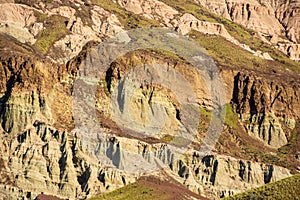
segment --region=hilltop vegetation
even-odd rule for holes
[[[300,174],[298,174],[293,176],[279,181],[264,185],[264,186],[254,189],[245,192],[231,197],[225,198],[225,200],[262,200],[266,199],[273,200],[281,200],[285,199],[294,200],[299,200],[300,198]]]
[[[180,200],[188,199],[192,199],[207,200],[207,199],[196,194],[191,192],[182,185],[178,183],[174,180],[161,180],[153,176],[145,177],[140,178],[137,182],[130,184],[126,185],[126,186],[108,193],[105,193],[95,197],[88,199],[91,200],[151,200],[156,199],[163,200],[167,200],[182,199]]]

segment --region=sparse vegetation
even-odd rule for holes
[[[162,142],[170,143],[175,137],[171,135],[164,135],[160,140],[164,141]]]
[[[268,71],[271,69],[280,71],[281,70],[287,68],[300,74],[300,69],[299,65],[290,59],[286,58],[289,61],[285,61],[285,58],[279,56],[280,53],[273,51],[274,54],[279,55],[278,60],[272,61],[266,60],[262,58],[255,56],[251,53],[243,49],[228,41],[224,38],[220,36],[212,35],[205,35],[196,31],[190,31],[189,36],[198,42],[201,46],[205,48],[208,54],[222,66],[240,68],[264,71]],[[269,52],[273,52],[269,50]]]
[[[208,54],[222,66],[234,67],[240,67],[253,69],[256,67],[262,66],[268,62],[263,59],[253,55],[249,52],[248,52],[228,41],[224,38],[219,36],[211,35],[205,35],[196,31],[191,31],[189,35],[195,40],[203,47],[205,48]]]
[[[200,133],[206,133],[208,129],[210,120],[211,120],[211,111],[210,111],[204,108],[200,107],[199,108],[200,117],[199,121],[198,130]]]
[[[174,138],[171,142],[172,145],[179,147],[185,147],[189,145],[192,141],[187,138],[185,138],[178,136],[180,137],[174,137]]]
[[[36,10],[34,10],[34,16],[37,18],[37,22],[42,22],[42,23],[49,17],[47,15],[43,13]]]
[[[134,183],[126,185],[122,188],[115,190],[111,192],[102,194],[96,197],[89,199],[90,200],[146,200],[150,200],[157,199],[162,200],[185,199],[201,199],[206,200],[206,198],[200,196],[190,191],[182,185],[176,181],[168,177],[168,180],[161,180],[155,177],[151,176],[149,177],[142,177]],[[163,177],[165,172],[161,172],[161,177]]]
[[[147,52],[151,52],[156,54],[164,56],[166,58],[170,59],[174,61],[177,61],[188,62],[176,54],[172,52],[163,50],[161,49],[146,49]]]
[[[225,111],[221,112],[225,114],[225,119],[224,119],[225,124],[226,124],[231,127],[233,128],[237,128],[238,118],[237,114],[233,112],[233,110],[231,104],[226,104],[224,108],[224,110]]]
[[[184,13],[189,13],[193,15],[199,19],[200,20],[211,22],[217,22],[216,18],[218,18],[219,17],[209,11],[203,7],[195,3],[195,1],[191,0],[183,0],[179,1],[169,0],[160,0],[163,2],[179,11],[179,12]]]
[[[122,188],[115,190],[111,192],[100,195],[97,197],[92,198],[89,200],[130,200],[134,199],[137,200],[141,200],[164,199],[168,199],[168,195],[158,189],[154,189],[148,186],[142,185],[136,182],[137,183],[130,184]]]
[[[149,19],[139,15],[134,14],[128,11],[127,11],[117,4],[110,0],[93,0],[92,2],[97,5],[98,5],[104,9],[111,12],[117,16],[119,20],[126,29],[141,28],[157,27],[160,26],[159,22],[154,20]]]
[[[39,51],[45,54],[46,54],[55,41],[59,40],[59,39],[68,34],[69,30],[66,28],[66,24],[65,23],[66,19],[64,17],[57,15],[51,16],[44,19],[43,18],[45,17],[42,15],[39,17],[44,21],[45,29],[44,29],[39,33],[37,37],[37,41],[35,42],[34,47]]]
[[[250,190],[240,194],[235,195],[231,197],[225,198],[227,200],[262,200],[266,199],[275,200],[284,200],[282,199],[299,200],[300,198],[300,174],[297,174],[293,176],[279,181],[267,184],[261,187]]]
[[[198,4],[195,1],[191,0],[174,1],[170,0],[161,0],[161,1],[178,10],[184,13],[189,13],[193,15],[200,20],[210,22],[223,24],[229,33],[238,40],[242,43],[246,44],[254,48],[256,44],[259,40],[258,39],[253,41],[254,36],[253,35],[253,31],[245,28],[242,26],[212,12]]]

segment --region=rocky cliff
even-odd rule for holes
[[[16,139],[11,139],[4,135],[0,138],[3,140],[1,151],[3,167],[4,172],[1,177],[7,177],[1,181],[1,195],[3,198],[16,199],[23,197],[30,199],[34,198],[41,193],[54,195],[63,198],[67,198],[78,199],[93,195],[118,188],[135,181],[142,174],[127,174],[123,172],[119,172],[113,168],[101,165],[92,155],[82,149],[80,142],[76,136],[55,129],[40,123],[36,122],[35,127],[25,132],[18,135]],[[211,198],[217,196],[222,197],[257,186],[289,176],[291,175],[288,170],[283,168],[271,165],[263,165],[258,163],[221,156],[207,156],[199,160],[196,151],[186,159],[174,160],[167,171],[192,191]],[[137,149],[142,144],[135,140],[119,141],[115,138],[110,138],[114,140],[112,151],[118,151],[119,147],[125,150],[128,144]],[[143,149],[140,150],[141,157],[147,155],[147,149],[152,148],[148,145],[143,145]],[[124,159],[120,161],[127,165],[128,160]],[[159,157],[163,162],[163,157]]]
[[[299,170],[299,121],[300,110],[299,65],[280,54],[276,47],[296,61],[299,56],[299,36],[297,32],[297,2],[257,1],[206,1],[178,3],[166,0],[136,1],[76,1],[54,1],[40,2],[36,1],[0,2],[0,130],[0,197],[4,199],[34,199],[41,194],[71,199],[85,199],[132,183],[142,176],[163,174],[176,180],[191,191],[211,199],[228,196],[290,176]],[[232,47],[238,54],[250,56],[240,62],[235,62],[235,56],[227,57],[223,53],[216,56],[220,70],[220,74],[224,82],[225,102],[224,128],[213,152],[203,156],[198,151],[205,137],[213,112],[213,100],[205,81],[190,63],[177,55],[155,49],[134,51],[121,56],[109,65],[99,81],[94,104],[97,120],[94,129],[86,130],[79,125],[85,125],[74,114],[75,82],[80,66],[88,60],[91,50],[107,38],[126,29],[150,26],[167,27],[200,41],[200,35],[190,33],[197,32],[209,41],[217,38],[225,48]],[[180,103],[181,97],[173,91],[174,87],[185,97],[192,94],[200,114],[189,118],[197,122],[197,131],[192,140],[175,134],[184,131],[183,107]],[[150,77],[159,77],[170,80],[168,87],[153,83],[133,84],[129,74],[141,68],[148,71]],[[118,123],[119,117],[133,118],[136,126]],[[167,75],[180,73],[185,83],[172,81]],[[119,99],[120,115],[116,115],[113,98]],[[132,130],[147,130],[143,137]],[[172,146],[181,148],[182,152],[173,151]],[[155,75],[151,70],[159,67],[160,71]],[[235,22],[253,30],[249,31]],[[212,51],[205,46],[208,53]],[[90,105],[82,105],[88,109]]]
[[[272,43],[276,44],[279,49],[285,53],[292,59],[299,62],[299,52],[298,48],[299,40],[299,26],[297,22],[299,21],[299,1],[255,1],[257,0],[249,1],[238,0],[230,1],[206,1],[198,0],[199,4],[205,7],[215,13],[240,24],[246,27],[257,31],[261,38]],[[282,46],[286,45],[286,47]]]
[[[293,82],[288,85],[284,85],[283,83],[279,83],[273,80],[268,83],[258,77],[254,77],[239,73],[234,77],[234,86],[232,102],[236,111],[240,116],[241,120],[245,123],[246,130],[262,140],[269,145],[273,147],[278,148],[286,144],[290,135],[291,130],[295,129],[296,119],[299,119],[298,112],[299,114],[299,86],[297,82]],[[291,87],[291,90],[286,88]]]
[[[85,137],[78,137],[79,133],[72,129],[72,119],[69,114],[71,108],[67,100],[70,94],[68,85],[72,79],[66,78],[67,71],[60,71],[58,67],[45,68],[37,80],[28,78],[36,75],[24,62],[23,57],[15,57],[14,61],[2,62],[2,74],[6,74],[2,89],[5,98],[2,98],[1,120],[2,124],[2,146],[1,151],[3,167],[2,197],[17,198],[26,196],[30,199],[35,197],[41,193],[54,195],[63,198],[84,198],[120,187],[133,182],[142,175],[147,163],[153,167],[157,161],[167,165],[162,169],[194,192],[210,198],[226,196],[285,177],[290,176],[289,170],[272,164],[263,164],[252,161],[214,154],[201,157],[192,149],[181,157],[174,157],[166,145],[167,140],[158,135],[158,140],[149,141],[132,137],[123,133],[109,122],[110,116],[108,112],[98,120],[105,125],[107,131],[119,136],[108,135],[105,140],[94,141],[89,145],[95,145],[96,151],[91,151],[80,141]],[[241,120],[249,134],[260,139],[267,145],[277,148],[286,144],[297,118],[298,109],[297,86],[286,86],[279,82],[270,84],[257,80],[259,77],[238,73],[225,84],[229,86],[228,90],[232,93],[232,101],[235,111],[240,114]],[[189,78],[198,92],[199,104],[209,106],[209,101],[205,97],[205,90],[201,91],[203,84],[199,78],[190,76],[189,66],[182,61],[172,61],[159,55],[151,56],[151,52],[144,51],[130,54],[112,64],[108,71],[110,87],[119,84],[118,80],[122,78],[127,71],[138,63],[158,63],[163,66],[166,62],[171,67],[175,67]],[[152,91],[152,97],[143,101],[135,101],[136,106],[134,113],[141,113],[148,103],[159,102],[164,104],[171,123],[179,123],[176,114],[176,101],[159,95],[159,90],[146,86],[136,97],[143,96],[147,97],[147,93]],[[98,108],[100,112],[110,111],[105,99],[109,98],[107,91],[112,89],[104,87],[98,103]],[[143,171],[132,173],[132,164],[131,155],[142,161]],[[25,61],[34,69],[39,66],[39,59]],[[261,103],[261,96],[268,96],[273,103]],[[100,155],[106,155],[111,161],[106,162],[96,159]],[[286,101],[284,94],[289,91],[296,96]],[[173,127],[167,125],[165,131],[171,135]],[[271,121],[255,120],[256,116],[262,116]],[[9,69],[18,69],[19,74],[9,73]],[[223,77],[229,76],[233,72],[224,70]],[[16,78],[10,87],[9,77]],[[267,92],[277,92],[269,87],[277,87],[278,92],[273,94]],[[50,80],[48,84],[40,84],[39,78],[46,82]],[[265,90],[256,90],[254,85],[261,88],[266,86]],[[141,123],[147,123],[147,119],[143,118],[139,119]],[[27,90],[38,91],[26,94]],[[57,81],[50,83],[54,76]],[[256,132],[251,127],[258,127]],[[250,124],[243,121],[252,120]],[[279,94],[279,86],[283,94]],[[123,169],[122,171],[115,169],[115,167]],[[54,104],[59,104],[59,110]],[[24,123],[14,123],[20,120]],[[202,139],[201,133],[197,138]],[[63,101],[59,100],[65,96]],[[18,97],[13,96],[18,93]]]

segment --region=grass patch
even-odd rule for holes
[[[263,59],[253,55],[249,52],[243,49],[228,41],[224,38],[220,36],[211,35],[207,35],[200,33],[196,31],[190,31],[189,36],[199,43],[203,47],[205,48],[208,54],[222,66],[234,67],[240,67],[253,69],[267,64],[267,62]]]
[[[206,9],[204,7],[200,6],[193,1],[191,0],[183,0],[179,1],[169,0],[161,0],[161,2],[163,2],[171,7],[175,8],[177,10],[182,13],[189,13],[193,15],[200,20],[204,21],[213,22],[217,22],[216,17],[217,16]]]
[[[37,22],[43,23],[45,21],[47,21],[45,20],[49,17],[47,15],[36,10],[34,10],[34,15],[37,19]]]
[[[208,200],[190,191],[172,178],[168,176],[165,172],[161,171],[160,173],[160,177],[166,177],[166,180],[161,180],[154,176],[147,176],[139,178],[136,183],[129,184],[121,188],[108,193],[105,193],[98,196],[90,199],[91,200],[147,200],[160,199],[158,200],[181,199],[191,199]]]
[[[225,124],[226,124],[231,127],[233,128],[237,128],[238,118],[237,114],[233,112],[233,108],[232,108],[231,104],[226,104],[223,111],[221,112],[225,114],[225,118],[224,120]]]
[[[234,195],[235,196],[224,198],[227,200],[242,200],[249,199],[257,200],[270,199],[274,200],[291,199],[300,199],[300,174],[297,174],[293,176],[285,179],[284,179],[268,184],[265,185],[261,187],[250,190],[240,194]]]
[[[124,9],[119,5],[110,0],[93,0],[92,3],[97,5],[108,11],[109,11],[116,15],[121,23],[124,27],[125,29],[142,28],[156,27],[160,26],[160,23],[157,21],[149,19],[139,15],[134,14]]]
[[[168,135],[164,135],[160,140],[164,141],[162,142],[170,143],[175,137],[176,136]]]
[[[44,20],[45,29],[42,30],[37,36],[37,40],[34,45],[35,48],[39,51],[45,54],[49,51],[50,48],[54,43],[56,41],[63,37],[69,33],[69,31],[66,27],[65,20],[66,22],[66,18],[63,17],[58,15],[54,15],[46,18]],[[45,16],[41,16],[42,20]]]
[[[201,107],[199,107],[199,110],[200,114],[209,118],[211,117],[211,111]]]
[[[151,189],[151,188],[139,185],[137,183],[133,183],[123,188],[118,189],[108,193],[100,195],[100,196],[89,199],[92,200],[116,200],[129,200],[133,198],[134,196],[134,199],[138,199],[149,200],[156,197],[156,198],[160,197],[154,195],[153,189]]]
[[[283,69],[287,68],[297,73],[300,73],[300,69],[299,64],[289,59],[284,57],[280,52],[270,50],[270,48],[265,47],[264,52],[269,52],[272,56],[273,54],[277,56],[277,60],[271,61],[260,58],[232,43],[228,41],[224,38],[220,36],[212,35],[207,35],[200,33],[196,31],[190,31],[189,36],[199,43],[201,46],[205,48],[208,54],[222,66],[233,67],[240,69],[241,68],[255,70],[253,69],[264,71],[277,70],[279,71]]]

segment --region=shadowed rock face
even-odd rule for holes
[[[216,198],[230,195],[290,176],[290,170],[276,165],[238,158],[234,158],[235,154],[220,155],[216,152],[201,158],[196,148],[203,139],[204,131],[195,136],[196,141],[182,157],[175,157],[166,144],[170,142],[181,125],[181,108],[175,95],[170,89],[154,84],[142,84],[134,90],[133,95],[127,96],[126,89],[132,89],[132,84],[122,82],[122,78],[136,66],[155,65],[167,66],[183,75],[189,83],[190,87],[180,88],[180,91],[194,90],[197,98],[197,104],[201,106],[203,114],[209,116],[212,105],[212,100],[202,79],[189,64],[179,58],[167,57],[162,52],[140,51],[125,55],[110,65],[98,88],[96,107],[99,122],[103,127],[105,140],[100,140],[97,135],[90,137],[79,132],[75,127],[72,104],[74,77],[90,46],[84,46],[90,41],[98,42],[123,30],[124,26],[115,13],[84,1],[70,1],[72,8],[60,1],[53,3],[40,3],[34,0],[33,7],[44,10],[38,14],[34,8],[19,4],[7,4],[8,1],[0,1],[0,31],[10,35],[0,35],[0,199],[33,199],[42,193],[68,199],[83,199],[118,188],[133,182],[142,175],[141,171],[158,163],[166,164],[165,171],[190,190],[210,198]],[[235,122],[242,127],[240,134],[247,134],[258,143],[275,151],[290,142],[292,133],[300,116],[299,98],[300,94],[298,78],[282,75],[272,77],[252,71],[221,68],[227,95],[226,102],[232,106],[239,119]],[[294,44],[277,40],[280,49],[296,60],[299,52],[297,34],[293,28],[297,20],[297,2],[291,1],[281,5],[275,0],[264,6],[254,1],[244,2],[199,1],[202,5],[227,18],[268,35],[285,33]],[[120,9],[124,8],[135,17],[134,13],[141,15],[148,19],[158,20],[163,26],[174,28],[184,34],[194,30],[207,34],[220,36],[237,45],[242,46],[235,38],[231,36],[222,24],[202,21],[191,14],[183,13],[159,1],[133,1],[118,1]],[[154,117],[159,123],[162,118],[156,117],[157,113],[163,113],[165,125],[161,134],[148,138],[141,138],[126,134],[119,124],[115,123],[111,111],[111,102],[112,94],[116,88],[123,94],[123,103],[130,108],[130,116],[141,126],[147,126]],[[34,43],[47,27],[55,15],[61,16],[68,32],[54,41],[47,53],[38,52]],[[137,167],[141,162],[140,171],[131,172],[129,168]],[[206,117],[204,121],[203,130],[210,119]],[[225,129],[233,128],[226,124]],[[280,21],[273,20],[276,16]],[[148,130],[158,128],[153,126]],[[151,114],[145,116],[146,111]]]
[[[238,73],[234,79],[234,86],[232,102],[235,107],[236,111],[244,122],[246,130],[250,133],[263,140],[267,144],[273,147],[278,148],[286,144],[291,132],[295,127],[296,121],[299,117],[299,96],[300,92],[298,83],[294,83],[293,85],[287,85],[274,81],[270,81],[249,75]]]

